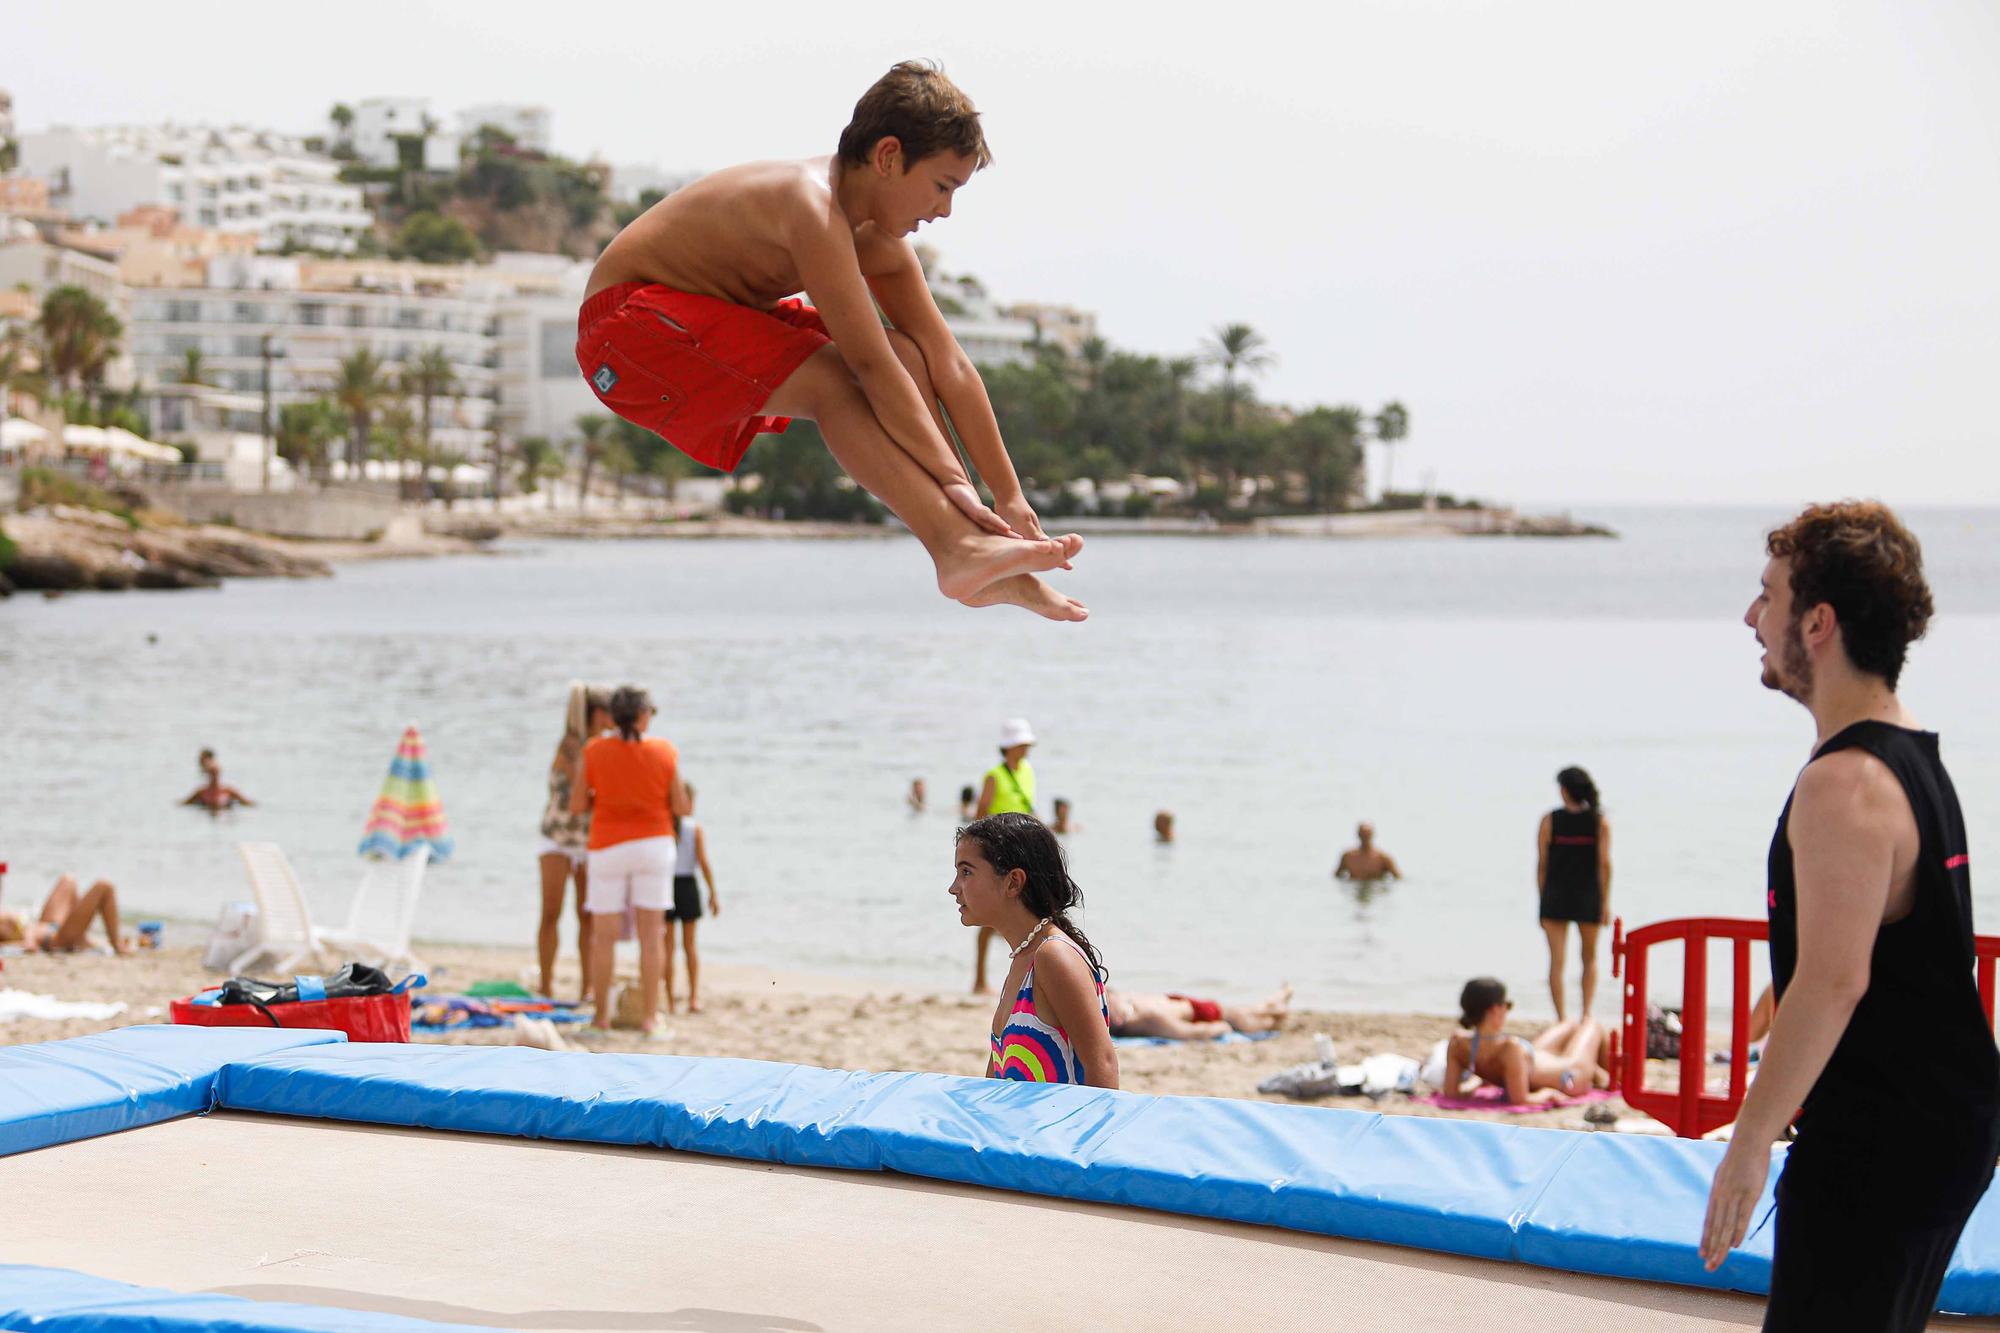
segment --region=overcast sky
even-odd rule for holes
[[[1989,0],[1773,0],[1655,6],[1438,0],[1330,1],[1309,18],[1252,2],[1191,8],[1022,3],[994,6],[840,3],[732,5],[515,3],[154,4],[10,0],[0,9],[0,78],[23,130],[58,124],[219,120],[317,132],[331,103],[374,95],[428,95],[444,114],[475,101],[527,100],[551,107],[560,151],[686,169],[830,150],[857,96],[896,58],[937,57],[979,104],[996,158],[928,240],[1000,298],[1063,301],[1098,311],[1103,333],[1119,348],[1180,355],[1222,322],[1249,322],[1282,358],[1259,389],[1289,404],[1404,401],[1413,419],[1397,478],[1501,499],[1778,501],[1868,493],[1896,502],[2000,502],[2000,7]]]

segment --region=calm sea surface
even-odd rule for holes
[[[60,870],[115,879],[134,913],[206,924],[222,901],[247,896],[233,843],[275,839],[297,865],[318,919],[341,921],[361,870],[353,851],[404,722],[421,724],[460,851],[429,874],[417,930],[425,937],[531,946],[537,898],[533,843],[569,679],[648,685],[699,797],[726,914],[702,928],[710,957],[931,987],[966,984],[972,944],[946,897],[956,790],[988,768],[1003,717],[1032,719],[1042,797],[1069,796],[1081,829],[1068,840],[1091,934],[1122,984],[1237,994],[1290,978],[1310,1005],[1448,1011],[1469,974],[1507,978],[1530,1013],[1548,1008],[1533,886],[1534,832],[1560,766],[1581,763],[1598,779],[1614,830],[1614,908],[1631,923],[1687,914],[1761,915],[1761,865],[1777,810],[1812,737],[1804,711],[1758,686],[1757,648],[1739,619],[1754,590],[1771,510],[1603,510],[1621,541],[1097,538],[1063,584],[1094,608],[1086,627],[1052,626],[1011,610],[965,611],[937,598],[911,541],[597,543],[517,546],[496,557],[349,566],[328,582],[238,582],[221,591],[0,602],[0,847],[9,904],[24,905]],[[1905,675],[1905,700],[1938,731],[1981,852],[2000,834],[2000,714],[1992,701],[2000,637],[2000,511],[1910,512],[1923,541],[1941,615]],[[1365,817],[1408,878],[1369,896],[1330,880],[1330,866]],[[195,751],[206,744],[260,807],[215,819],[174,804],[196,784]],[[2000,932],[2000,877],[1982,875],[1981,925]],[[928,779],[934,811],[913,817],[902,798],[914,775]],[[1179,843],[1156,847],[1149,822],[1160,807],[1176,812]]]

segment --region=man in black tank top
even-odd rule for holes
[[[1774,1257],[1765,1329],[1913,1330],[1925,1327],[1958,1236],[1991,1179],[2000,1145],[2000,1058],[1976,988],[1967,841],[1960,809],[1933,733],[1921,732],[1894,692],[1908,645],[1924,633],[1932,608],[1916,541],[1884,506],[1851,502],[1812,508],[1770,535],[1761,591],[1745,617],[1764,649],[1763,683],[1804,703],[1818,728],[1814,749],[1780,817],[1769,858],[1767,903],[1777,1012],[1767,1049],[1712,1187],[1701,1250],[1711,1271],[1744,1236],[1768,1172],[1770,1144],[1803,1105],[1778,1189]]]

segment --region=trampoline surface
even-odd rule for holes
[[[6,1258],[160,1287],[377,1312],[476,1326],[572,1330],[773,1330],[1014,1327],[1372,1327],[1442,1318],[1497,1331],[1591,1326],[1633,1331],[1757,1328],[1763,1303],[1755,1297],[1652,1284],[882,1174],[816,1170],[647,1149],[494,1137],[218,1112],[0,1158],[0,1191],[35,1204],[7,1227]],[[2000,1328],[2000,1320],[1938,1320],[1938,1328]]]

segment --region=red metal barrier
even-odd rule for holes
[[[1682,1137],[1696,1138],[1735,1119],[1748,1087],[1748,1027],[1750,1015],[1749,971],[1751,943],[1768,939],[1767,921],[1720,918],[1676,919],[1647,925],[1625,935],[1622,918],[1615,919],[1611,955],[1613,977],[1624,976],[1623,1049],[1615,1054],[1614,1080],[1627,1104],[1656,1118]],[[1684,948],[1678,1090],[1648,1090],[1645,1085],[1646,1061],[1648,953],[1652,945],[1677,942]],[[1718,1095],[1707,1092],[1708,943],[1714,938],[1733,941],[1728,1092]],[[1989,1027],[1994,1024],[1996,962],[2000,962],[2000,936],[1976,936],[1976,977]]]

